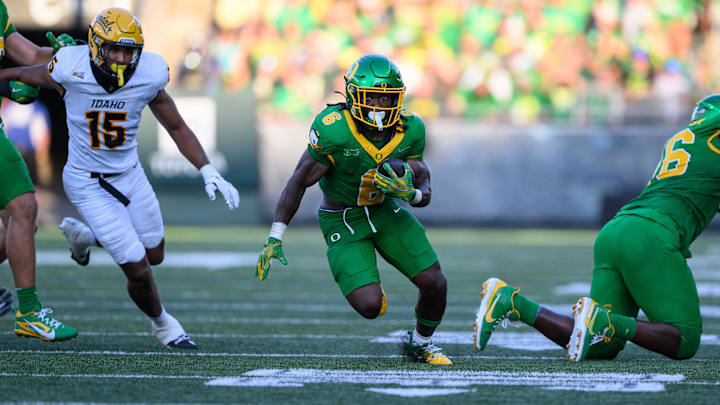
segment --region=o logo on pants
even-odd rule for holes
[[[336,241],[340,240],[341,236],[339,233],[333,233],[330,238],[332,242],[338,242]]]

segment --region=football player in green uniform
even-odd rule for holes
[[[363,317],[373,319],[385,313],[387,301],[381,285],[376,262],[376,251],[418,287],[420,295],[415,308],[416,330],[408,332],[407,351],[413,359],[431,364],[453,364],[430,339],[444,314],[446,302],[446,279],[442,272],[436,255],[427,238],[423,227],[410,212],[399,205],[395,199],[401,199],[416,207],[426,206],[430,202],[431,192],[429,171],[423,161],[425,142],[425,128],[421,119],[401,107],[405,89],[399,70],[393,62],[380,55],[365,55],[351,65],[345,78],[346,102],[329,106],[317,115],[310,130],[308,148],[302,155],[279,200],[270,233],[258,260],[256,276],[263,280],[268,276],[271,258],[287,264],[282,251],[283,233],[297,210],[306,188],[318,182],[323,193],[322,205],[319,211],[319,223],[327,245],[327,257],[334,278],[350,305]],[[386,162],[388,176],[383,176],[375,170],[387,158],[405,159],[405,174],[399,178]]]
[[[594,265],[590,296],[581,298],[573,307],[573,317],[558,315],[518,294],[519,290],[496,278],[489,279],[483,285],[482,298],[475,325],[475,349],[483,350],[498,322],[520,321],[532,326],[556,343],[568,349],[568,358],[572,361],[615,358],[629,340],[640,346],[674,359],[689,359],[698,351],[702,330],[702,322],[696,285],[686,259],[691,257],[689,246],[705,228],[718,210],[720,200],[720,95],[712,95],[701,100],[696,106],[689,124],[666,142],[660,162],[643,192],[627,204],[599,232],[594,245]],[[648,316],[649,322],[636,319],[640,308]]]
[[[37,207],[34,188],[30,179],[28,169],[17,150],[0,127],[0,217],[3,226],[0,227],[0,262],[8,258],[12,270],[17,293],[19,306],[16,312],[15,333],[19,336],[31,337],[51,342],[60,342],[77,336],[77,330],[61,323],[51,317],[52,310],[43,306],[38,298],[35,280],[35,251],[34,236]],[[75,44],[73,38],[64,33],[57,38],[48,32],[48,37],[53,47],[39,47],[18,33],[9,18],[5,4],[0,0],[0,59],[8,57],[19,65],[33,65],[49,62],[55,50],[63,46]],[[0,82],[0,95],[22,103],[30,103],[38,96],[38,89],[20,82]],[[5,292],[2,307],[7,308],[9,296]]]

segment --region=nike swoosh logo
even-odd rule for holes
[[[411,147],[409,146],[406,147],[398,150],[398,153],[401,153],[409,149]]]
[[[17,92],[22,91],[22,89],[13,88],[11,91],[12,93],[16,93]]]
[[[30,322],[26,322],[27,325],[31,328],[37,333],[47,339],[51,341],[55,339],[55,331],[52,330],[48,333],[39,328],[32,323]]]
[[[490,323],[494,323],[495,319],[493,319],[491,315],[497,302],[499,298],[500,294],[496,293],[495,298],[488,310],[486,314],[486,322]]]
[[[399,208],[393,209],[394,213],[398,213],[400,211],[401,207],[397,207]]]

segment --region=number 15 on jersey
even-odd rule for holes
[[[114,149],[124,144],[126,140],[125,127],[116,123],[126,121],[127,116],[126,112],[92,110],[85,113],[85,118],[88,122],[88,129],[90,137],[90,145],[92,149],[101,149],[103,142],[108,149]],[[100,128],[102,125],[102,131]]]

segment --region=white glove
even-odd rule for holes
[[[237,189],[229,182],[223,178],[212,164],[207,164],[200,169],[205,185],[206,191],[210,200],[214,202],[216,191],[220,191],[225,200],[228,207],[231,210],[239,206],[239,194]]]

